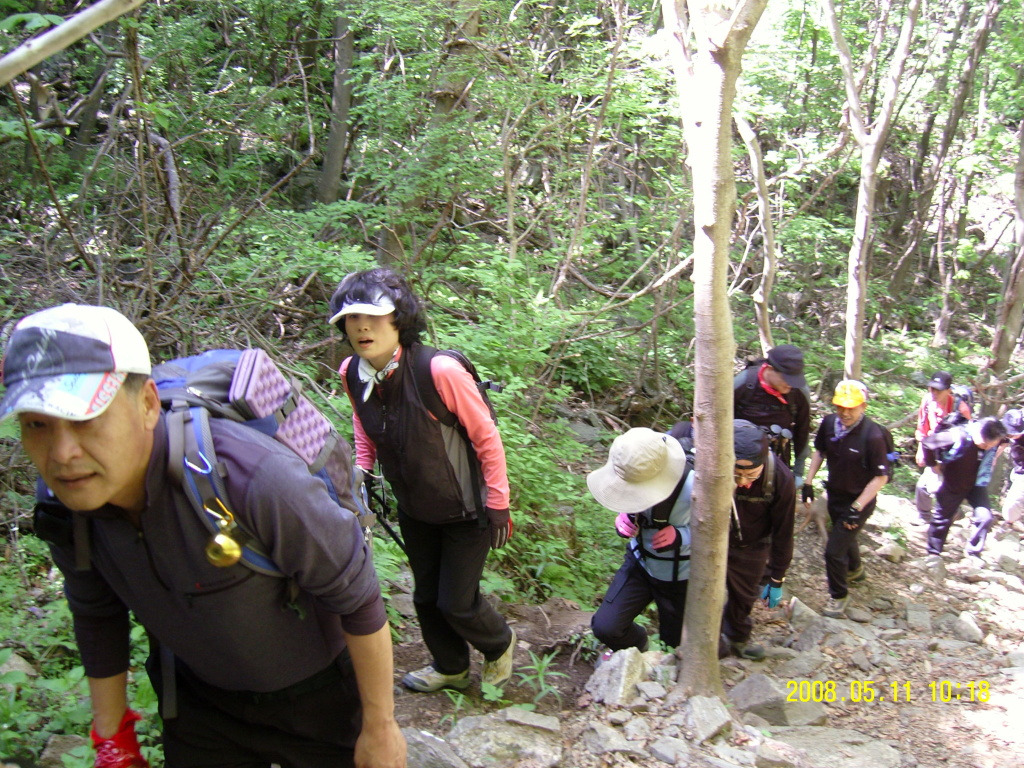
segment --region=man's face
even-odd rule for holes
[[[933,401],[937,402],[941,402],[945,400],[948,390],[942,389],[938,389],[934,387],[929,387],[929,393]]]
[[[764,370],[764,379],[772,388],[782,394],[787,394],[792,390],[792,386],[788,384],[780,373],[770,366]]]
[[[736,462],[734,469],[734,480],[736,487],[743,488],[749,488],[761,475],[764,469],[764,465],[752,466],[752,462],[744,459]]]
[[[866,409],[866,404],[863,403],[853,407],[847,407],[836,405],[835,410],[838,418],[845,428],[849,428],[855,424],[862,416]]]
[[[84,421],[74,421],[32,412],[18,414],[23,447],[45,482],[63,504],[74,511],[92,511],[109,503],[130,511],[140,511],[145,504],[145,476],[153,443],[153,431],[161,413],[155,382],[149,379],[140,391],[134,392],[122,387],[108,408],[97,417]]]

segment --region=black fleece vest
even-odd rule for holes
[[[405,347],[397,368],[381,385],[375,386],[368,400],[362,399],[366,384],[359,381],[357,371],[359,358],[350,358],[347,373],[347,382],[355,410],[366,434],[376,447],[377,458],[402,510],[411,517],[422,522],[441,524],[480,518],[484,505],[484,487],[473,479],[481,476],[478,461],[470,443],[455,428],[444,425],[434,418],[422,402],[410,364],[416,357],[413,347]]]

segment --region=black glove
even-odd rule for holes
[[[804,483],[802,487],[801,494],[801,498],[802,502],[806,503],[814,500],[815,498],[814,489],[812,485],[808,483]]]
[[[504,546],[512,536],[513,528],[513,523],[510,516],[509,509],[496,510],[488,507],[485,508],[490,523],[491,541],[491,549],[498,549]]]
[[[840,516],[840,522],[857,529],[861,524],[861,520],[862,510],[858,510],[850,507]]]

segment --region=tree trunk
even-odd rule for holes
[[[771,328],[771,294],[777,269],[778,257],[764,165],[762,154],[754,131],[747,120],[739,115],[734,118],[741,137],[747,149],[757,196],[761,227],[763,231],[763,253],[762,280],[752,297],[757,324],[762,354],[766,354],[774,345]]]
[[[324,159],[316,194],[319,203],[332,203],[338,199],[341,177],[348,139],[348,120],[352,91],[350,75],[354,57],[353,37],[348,26],[346,0],[339,0],[338,15],[334,24],[334,73],[332,93],[332,106],[330,130],[324,153]]]
[[[969,53],[962,66],[957,88],[949,108],[938,146],[929,164],[927,144],[936,118],[936,109],[932,107],[923,130],[913,173],[913,188],[919,190],[908,232],[901,226],[899,231],[904,231],[904,250],[893,272],[890,296],[896,297],[902,294],[904,284],[914,262],[913,255],[917,253],[927,224],[936,185],[964,112],[967,100],[972,90],[981,57],[986,49],[991,30],[1002,7],[1003,0],[988,0],[984,11],[976,26]],[[946,91],[950,67],[948,63],[936,82],[935,93],[942,93]],[[950,59],[954,56],[959,31],[956,30],[950,44]],[[966,14],[970,3],[966,3],[961,18]]]
[[[841,62],[851,131],[861,150],[861,170],[854,233],[849,253],[844,373],[847,378],[860,378],[863,340],[868,264],[871,246],[878,164],[893,120],[900,82],[909,53],[911,40],[922,0],[909,0],[897,45],[884,82],[882,101],[873,122],[862,101],[862,92],[866,71],[859,77],[854,73],[852,56],[841,30],[834,0],[823,0],[825,15]],[[865,67],[872,62],[865,60]]]
[[[38,37],[30,39],[0,59],[0,86],[5,85],[15,77],[51,55],[69,46],[98,27],[142,5],[146,0],[102,0],[94,5],[67,19],[61,24]]]
[[[730,504],[733,492],[732,373],[735,344],[727,295],[727,270],[736,192],[732,158],[732,110],[743,50],[768,0],[741,0],[732,7],[691,3],[688,20],[683,0],[662,0],[663,19],[671,35],[670,49],[681,108],[688,159],[692,169],[694,204],[694,310],[697,336],[694,404],[697,477],[691,523],[693,553],[681,653],[683,665],[674,697],[692,693],[723,696],[717,654],[724,594]]]
[[[1015,172],[1015,252],[1009,261],[1004,290],[996,317],[995,332],[991,348],[991,357],[987,366],[996,379],[1001,379],[1008,368],[1010,359],[1024,330],[1024,120],[1019,124],[1018,153]]]

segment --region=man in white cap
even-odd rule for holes
[[[128,708],[126,684],[130,659],[130,610],[150,636],[149,673],[164,712],[164,755],[167,766],[233,765],[370,766],[404,767],[406,745],[394,719],[390,633],[374,569],[355,516],[332,501],[324,485],[288,447],[227,419],[212,419],[210,427],[235,517],[254,533],[295,587],[237,564],[214,563],[206,555],[210,534],[168,469],[168,433],[144,338],[124,316],[110,308],[67,304],[30,315],[14,327],[3,364],[5,394],[0,405],[0,419],[17,416],[23,447],[47,486],[37,507],[37,533],[47,529],[53,558],[61,571],[90,691],[93,716],[92,739],[98,768],[146,767],[135,732],[138,715]]]
[[[616,438],[611,447],[607,464],[587,476],[590,492],[601,505],[616,513],[615,528],[619,535],[629,540],[625,557],[591,623],[595,637],[614,651],[632,647],[646,651],[648,643],[646,631],[634,621],[652,601],[657,605],[660,640],[672,649],[680,644],[688,581],[690,552],[690,507],[694,473],[682,445],[672,434],[659,433],[647,428],[634,428]]]
[[[828,478],[825,484],[828,511],[832,524],[825,550],[826,572],[829,596],[822,614],[835,618],[845,618],[849,599],[848,584],[866,578],[859,551],[858,534],[875,508],[877,492],[888,482],[891,471],[887,445],[881,429],[865,415],[868,397],[867,387],[858,380],[842,380],[835,388],[833,399],[836,413],[827,415],[818,430],[803,492],[804,504],[809,506],[814,498],[812,481],[824,461],[828,463]]]

